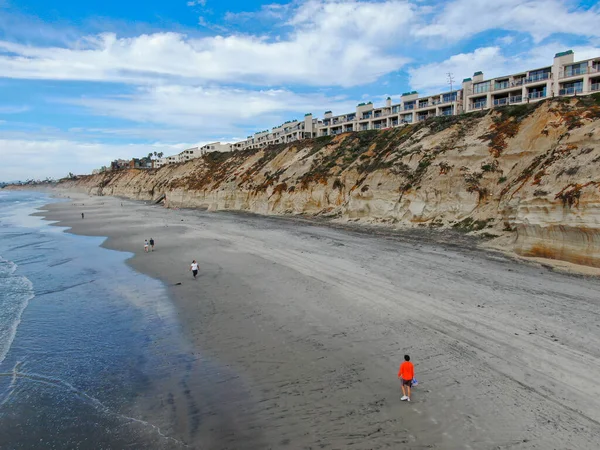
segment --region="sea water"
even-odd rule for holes
[[[136,406],[140,397],[154,395],[155,381],[188,370],[194,357],[181,334],[174,310],[162,284],[129,268],[125,263],[130,254],[100,248],[103,238],[75,236],[30,214],[37,208],[53,200],[44,194],[0,191],[0,449],[42,449],[185,448],[184,444],[171,434],[169,418],[161,416],[161,410],[147,411]]]

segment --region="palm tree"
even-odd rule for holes
[[[162,158],[164,154],[163,152],[159,152],[157,156],[159,157],[157,158]]]

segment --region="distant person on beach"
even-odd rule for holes
[[[153,253],[154,249],[155,243],[153,239],[154,238],[150,238],[149,244],[150,244],[151,250]]]
[[[194,279],[195,277],[196,279],[198,272],[199,266],[195,259],[193,260],[190,267],[190,271],[192,271]]]
[[[81,216],[83,220],[84,218],[84,214],[82,211]]]
[[[401,379],[401,386],[403,395],[400,401],[406,401],[410,402],[411,389],[414,376],[414,367],[410,360],[410,355],[404,355],[404,362],[401,364],[400,369],[398,374],[398,378]]]
[[[145,240],[144,247],[145,252],[148,253],[149,247],[149,245],[148,240]]]

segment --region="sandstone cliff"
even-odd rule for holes
[[[451,227],[468,232],[498,236],[497,241],[521,255],[559,259],[600,268],[600,95],[583,98],[561,99],[456,117],[442,117],[403,128],[345,134],[255,150],[225,154],[212,153],[201,159],[150,171],[130,170],[100,174],[62,183],[61,188],[78,190],[97,195],[115,195],[144,200],[156,200],[165,194],[167,206],[204,207],[214,210],[240,210],[263,214],[326,215],[334,220],[384,224],[393,227]]]

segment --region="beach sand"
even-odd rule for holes
[[[148,420],[156,406],[172,408],[172,424],[166,432],[193,448],[214,449],[319,449],[427,449],[591,449],[600,448],[600,282],[597,278],[557,273],[537,265],[519,263],[505,256],[419,237],[419,233],[377,236],[290,220],[192,210],[174,210],[116,198],[71,195],[68,201],[49,205],[41,214],[78,234],[110,237],[103,245],[135,254],[128,262],[136,269],[164,282],[177,309],[185,333],[206,370],[183,386],[165,379],[164,398],[140,398],[136,410]],[[419,382],[409,403],[402,402],[397,372],[404,353],[410,353]],[[200,263],[200,276],[194,281],[188,267],[193,258]],[[155,252],[144,254],[144,239],[156,240]]]

